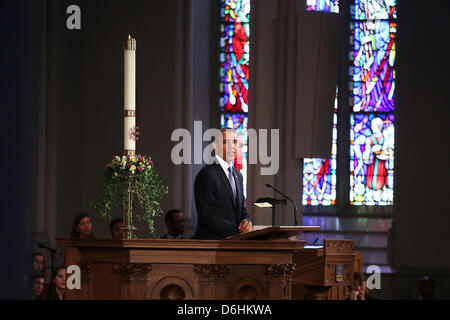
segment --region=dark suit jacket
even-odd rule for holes
[[[239,234],[238,226],[244,219],[250,219],[246,210],[243,193],[243,179],[241,173],[233,167],[233,175],[236,183],[237,201],[233,200],[233,193],[228,179],[219,163],[204,166],[197,175],[195,180],[194,187],[195,200],[198,217],[197,227],[196,232],[192,238],[197,239],[220,239]]]

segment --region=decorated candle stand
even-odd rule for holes
[[[125,235],[125,239],[134,239],[136,228],[133,223],[133,201],[136,196],[140,204],[144,210],[144,214],[136,216],[148,224],[150,233],[154,233],[154,225],[153,221],[154,217],[162,213],[159,201],[167,192],[167,187],[163,185],[161,180],[155,171],[154,164],[150,157],[136,154],[136,140],[139,140],[139,128],[135,124],[136,115],[135,100],[135,67],[136,41],[129,36],[124,49],[124,156],[115,155],[105,168],[105,180],[99,200],[91,205],[100,215],[107,218],[111,218],[111,211],[112,207],[118,205],[121,199],[123,207],[123,219]]]

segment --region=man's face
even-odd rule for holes
[[[122,227],[123,229],[123,223],[121,222],[117,222],[112,226],[111,233],[113,239],[119,239],[117,240],[124,239],[125,237],[125,230],[121,229]]]
[[[45,282],[44,283],[44,278],[40,277],[41,278],[36,278],[33,282],[33,286],[32,288],[33,294],[35,297],[39,296],[42,292],[43,291]]]
[[[229,164],[234,161],[235,158],[237,154],[237,149],[238,141],[237,134],[232,130],[227,130],[222,132],[222,140],[219,140],[217,144],[215,146],[216,153]]]
[[[168,222],[168,226],[171,233],[174,233],[178,235],[184,233],[184,214],[180,212],[178,212],[173,215],[172,220]]]
[[[33,264],[32,267],[33,271],[37,273],[42,273],[44,269],[44,265],[45,261],[43,256],[41,255],[36,255],[34,258]]]

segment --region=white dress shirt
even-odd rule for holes
[[[233,167],[232,166],[223,160],[220,156],[216,154],[215,156],[218,162],[221,166],[224,171],[226,177],[228,178],[228,173],[229,175],[228,169],[229,167]],[[233,177],[234,179],[234,175],[233,173]]]

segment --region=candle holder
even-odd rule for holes
[[[123,200],[123,219],[124,227],[120,228],[125,231],[125,239],[136,239],[136,236],[134,232],[138,229],[133,225],[133,204],[134,196],[136,192],[136,175],[128,175],[128,177],[124,179],[123,184],[123,188],[124,192],[122,202]]]
[[[123,209],[123,220],[126,239],[136,239],[135,232],[137,229],[133,224],[133,202],[136,198],[143,212],[136,215],[137,218],[147,223],[150,234],[154,235],[154,220],[156,216],[163,214],[160,204],[162,197],[168,193],[168,188],[162,184],[162,181],[156,172],[153,162],[150,157],[141,155],[131,156],[113,156],[112,160],[106,164],[105,171],[105,179],[99,199],[91,205],[100,215],[111,220],[111,211],[113,207],[122,203]]]

